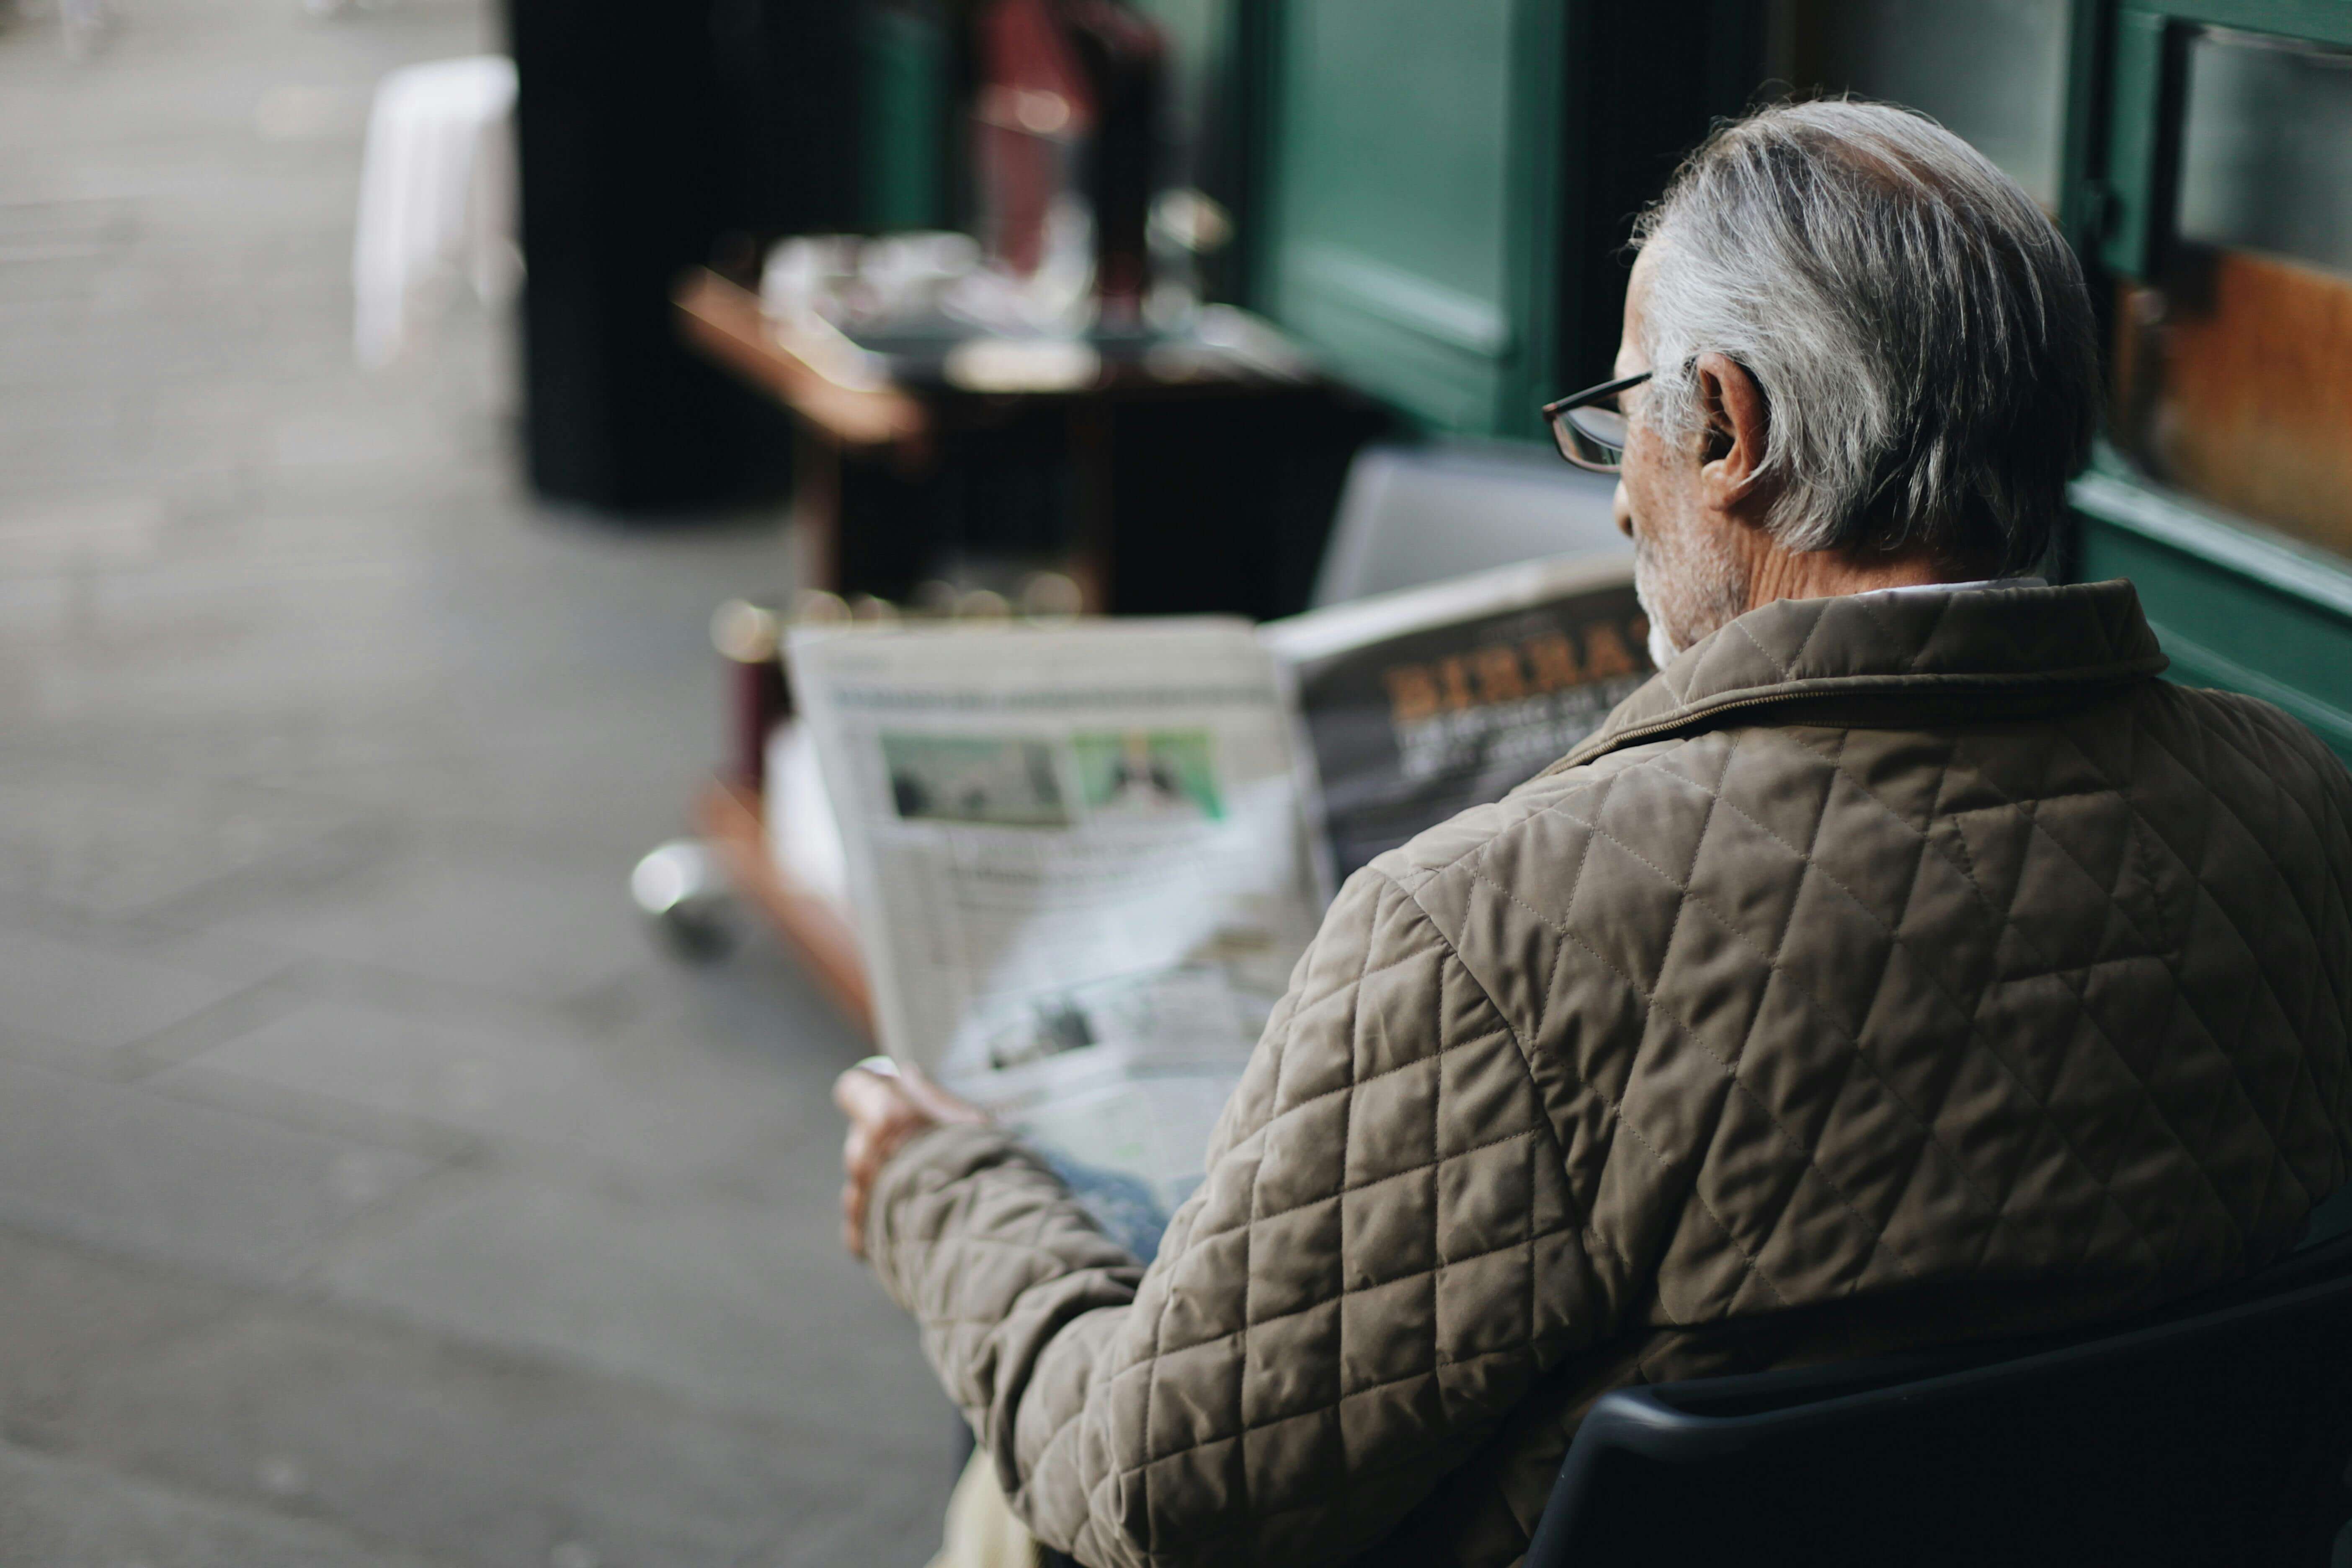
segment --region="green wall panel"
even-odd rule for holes
[[[862,180],[866,227],[879,231],[929,229],[948,221],[948,172],[945,166],[946,130],[943,118],[950,97],[949,40],[938,21],[924,13],[877,5],[864,16],[861,33],[863,82]]]
[[[1529,265],[1555,244],[1552,150],[1558,139],[1558,73],[1546,28],[1557,28],[1558,6],[1537,0],[1459,0],[1442,7],[1419,0],[1284,0],[1272,30],[1270,151],[1259,295],[1269,313],[1318,349],[1338,374],[1443,428],[1473,434],[1517,433],[1549,354],[1549,277]]]
[[[2352,43],[2352,5],[2344,0],[2144,0],[2139,8],[2167,15],[2185,20],[2339,44]]]
[[[2352,761],[2352,575],[2290,547],[2233,528],[2107,475],[2095,475],[2077,484],[2077,577],[2087,582],[2123,577],[2135,582],[2150,623],[2173,663],[2169,677],[2188,684],[2241,690],[2273,702],[2306,724],[2341,755]]]

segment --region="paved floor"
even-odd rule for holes
[[[729,593],[777,586],[784,557],[772,520],[632,533],[535,510],[516,490],[500,330],[462,311],[416,360],[374,378],[351,369],[347,279],[359,142],[371,83],[393,65],[479,48],[485,16],[475,0],[395,0],[322,22],[290,0],[115,0],[121,26],[93,59],[69,64],[42,16],[0,29],[0,1562],[52,1564],[917,1564],[935,1541],[953,1422],[906,1326],[834,1243],[836,1131],[824,1087],[858,1047],[769,947],[688,972],[652,948],[622,896],[626,867],[670,833],[719,732],[705,616]]]

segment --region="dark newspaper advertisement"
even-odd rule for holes
[[[1534,563],[1307,615],[1261,629],[1288,669],[1319,783],[1320,807],[1336,883],[1380,854],[1466,808],[1497,799],[1573,748],[1654,671],[1645,650],[1647,627],[1633,589],[1630,560]]]

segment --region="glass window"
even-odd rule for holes
[[[2069,32],[2067,0],[1869,0],[1865,3],[1794,0],[1787,20],[1790,80],[1802,89],[1823,88],[1904,104],[1928,114],[1982,151],[2043,205],[2054,210],[2061,176],[2063,110]]]
[[[2189,86],[2180,181],[2179,234],[2184,240],[2294,258],[2352,276],[2352,52],[2213,28],[2193,37],[2189,46]]]
[[[2119,288],[2113,435],[2154,478],[2315,543],[2352,555],[2352,52],[2210,28],[2189,40],[2176,219],[2152,278]]]

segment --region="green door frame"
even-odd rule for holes
[[[1303,47],[1286,0],[1255,0],[1244,14],[1257,101],[1251,211],[1243,217],[1250,247],[1247,298],[1311,343],[1344,378],[1392,404],[1432,430],[1478,436],[1536,436],[1535,408],[1555,380],[1564,36],[1563,0],[1508,0],[1503,228],[1493,239],[1504,260],[1500,297],[1489,304],[1454,279],[1418,275],[1353,245],[1281,228],[1286,204],[1284,149],[1306,136],[1297,104],[1283,101],[1292,51]]]
[[[1765,50],[1765,7],[1749,0],[1507,0],[1507,60],[1498,63],[1505,95],[1500,286],[1399,269],[1360,245],[1283,231],[1285,155],[1296,152],[1297,105],[1282,102],[1286,52],[1299,44],[1287,21],[1303,0],[1236,0],[1253,110],[1248,201],[1241,226],[1247,252],[1245,298],[1326,355],[1335,370],[1435,432],[1531,440],[1543,438],[1537,406],[1575,384],[1604,376],[1617,342],[1626,265],[1622,250],[1634,210],[1658,195],[1677,162],[1706,135],[1712,120],[1739,113],[1754,89]]]
[[[2352,563],[2187,497],[2152,480],[2104,442],[2069,495],[2076,521],[2066,569],[2072,577],[2132,576],[2179,679],[2246,691],[2273,701],[2306,723],[2341,754],[2352,759]],[[2352,47],[2352,0],[2075,0],[2062,219],[2092,279],[2095,300],[2108,310],[2116,279],[2151,279],[2173,222],[2189,37],[2198,26],[2219,26]]]

